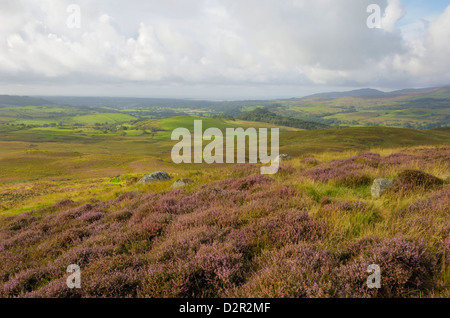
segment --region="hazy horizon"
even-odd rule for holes
[[[182,100],[222,102],[223,101],[265,100],[280,99],[280,100],[285,99],[284,100],[293,98],[295,99],[299,99],[313,95],[327,93],[331,93],[348,92],[356,90],[371,89],[375,89],[388,94],[390,93],[407,89],[414,89],[421,90],[434,89],[445,88],[450,87],[450,85],[444,85],[437,87],[405,87],[397,89],[386,90],[369,87],[365,87],[350,89],[341,89],[331,91],[325,90],[319,91],[315,91],[310,94],[298,96],[279,96],[264,98],[265,97],[245,98],[241,99],[237,98],[202,98],[201,96],[197,97],[189,97],[157,96],[148,96],[104,95],[63,95],[65,94],[57,95],[50,94],[48,95],[30,95],[0,94],[2,95],[19,96],[39,98],[57,97],[78,98],[115,98],[134,99],[132,98],[141,99],[175,99]]]

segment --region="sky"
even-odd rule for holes
[[[284,98],[299,97],[314,93],[371,87],[387,91],[406,88],[418,88],[450,85],[450,0],[200,0],[1,0],[0,5],[0,94],[23,95],[107,96],[210,99],[219,100]],[[373,21],[374,11],[367,10],[373,3],[380,8],[380,28],[369,28],[367,20]]]

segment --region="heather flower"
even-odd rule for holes
[[[328,278],[336,264],[331,253],[326,250],[302,243],[297,245],[289,245],[279,250],[273,250],[265,252],[256,260],[257,270],[250,278],[247,283],[236,292],[236,296],[241,297],[280,298],[305,298],[330,297],[333,292],[333,287],[332,283]]]
[[[315,166],[319,164],[319,162],[316,158],[312,157],[307,157],[309,158],[303,158],[301,162],[308,165]]]
[[[230,289],[243,280],[242,273],[243,260],[242,259],[242,254],[236,252],[232,246],[215,243],[211,245],[202,245],[194,257],[192,266],[188,274],[180,287],[181,292],[180,297],[219,297],[225,290]]]
[[[371,184],[372,179],[365,171],[366,166],[358,163],[340,162],[336,162],[333,164],[327,165],[314,168],[306,171],[305,175],[315,180],[323,182],[334,181],[338,185],[343,185],[349,187],[354,187]]]
[[[401,166],[406,166],[408,165],[415,160],[417,160],[417,157],[413,155],[402,153],[395,153],[390,155],[389,155],[381,159],[380,166],[384,167]]]
[[[434,215],[441,214],[447,217],[450,213],[450,188],[445,188],[445,189],[435,192],[428,198],[423,200],[420,200],[414,203],[403,211],[403,214],[407,214],[418,213],[426,215]]]
[[[392,191],[399,191],[422,190],[428,190],[444,184],[443,180],[429,174],[425,173],[421,171],[413,170],[405,170],[398,175],[395,181],[395,184]]]
[[[101,219],[105,216],[105,213],[101,212],[91,211],[88,212],[83,214],[76,219],[83,221],[84,221],[88,223],[92,223]]]
[[[335,270],[336,280],[340,287],[340,296],[347,297],[409,297],[418,291],[426,287],[438,269],[436,256],[427,251],[425,244],[417,242],[396,238],[397,239],[375,240],[365,240],[349,246],[351,247],[344,253],[351,258]],[[381,267],[382,287],[380,290],[374,289],[368,289],[366,283],[367,277],[366,268],[372,264],[376,264]]]
[[[347,161],[352,162],[358,163],[369,167],[376,168],[378,167],[381,161],[381,157],[379,154],[373,153],[364,153],[347,159]]]

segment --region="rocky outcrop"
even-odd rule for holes
[[[172,179],[170,176],[170,175],[163,171],[156,171],[158,172],[154,172],[145,176],[139,180],[139,183],[143,184],[147,184],[152,182],[163,181],[167,181]]]

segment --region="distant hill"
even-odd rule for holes
[[[120,109],[123,108],[151,108],[155,107],[178,108],[206,108],[215,102],[200,100],[179,99],[159,98],[138,98],[116,97],[81,97],[59,96],[44,96],[43,98],[50,100],[55,104],[97,108],[102,107],[112,107]]]
[[[31,106],[29,105],[35,106],[39,106],[53,104],[50,101],[45,99],[32,97],[24,96],[16,96],[4,95],[0,95],[0,106]]]
[[[414,89],[410,88],[388,92],[384,92],[376,89],[367,88],[348,91],[340,92],[328,92],[315,94],[303,97],[304,98],[310,98],[314,97],[325,98],[330,98],[353,97],[358,97],[371,96],[375,97],[380,96],[391,96],[404,94],[417,93],[423,94],[430,93],[443,90],[449,90],[450,87],[441,87],[439,88],[430,88]]]
[[[321,129],[328,128],[328,126],[320,123],[313,122],[301,120],[300,119],[281,116],[264,109],[259,108],[252,111],[241,114],[236,117],[238,119],[249,121],[261,122],[290,127],[308,130]]]
[[[382,95],[386,94],[386,93],[379,90],[367,88],[363,89],[361,89],[349,91],[341,92],[332,92],[320,93],[307,96],[305,98],[315,97],[330,98],[348,97],[365,96],[371,96]]]

